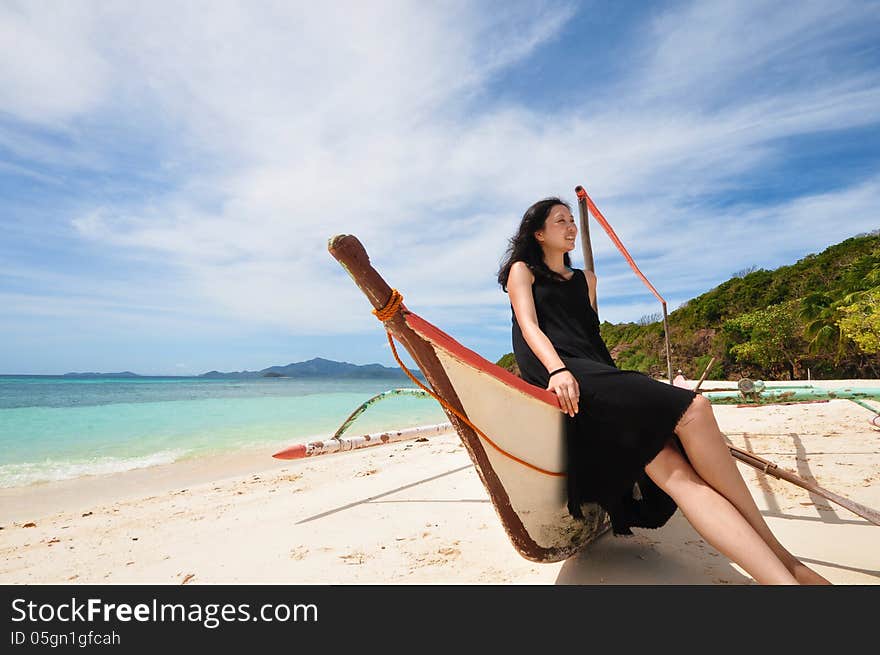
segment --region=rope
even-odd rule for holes
[[[397,289],[392,289],[391,296],[385,306],[379,310],[374,309],[372,312],[383,323],[392,318],[398,311],[404,297],[399,293]]]
[[[665,306],[666,302],[638,267],[633,259],[611,226],[589,196],[583,187],[576,188],[577,198],[585,200],[589,211],[590,211],[606,232],[612,241],[627,261],[631,268],[650,290],[661,303]]]
[[[506,451],[499,446],[465,416],[433,391],[421,383],[408,369],[401,360],[397,352],[391,331],[386,328],[386,332],[391,349],[395,359],[400,367],[409,377],[413,382],[439,402],[442,406],[451,412],[465,423],[502,455],[528,468],[549,476],[558,477],[564,477],[568,474],[562,472],[548,471],[526,461]],[[383,323],[391,319],[398,311],[402,303],[403,297],[396,289],[392,289],[390,297],[384,308],[371,311]]]

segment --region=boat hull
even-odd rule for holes
[[[567,510],[564,452],[563,415],[554,394],[529,384],[471,351],[433,325],[409,310],[401,303],[399,310],[383,321],[384,328],[402,344],[424,374],[434,392],[445,401],[444,409],[467,451],[513,546],[525,558],[539,563],[565,560],[611,527],[607,513],[594,503],[583,506],[584,519],[573,519]],[[364,247],[352,235],[339,235],[330,240],[327,248],[346,270],[376,310],[382,310],[393,297],[392,290],[371,265]],[[494,447],[472,428],[473,424],[499,447]]]

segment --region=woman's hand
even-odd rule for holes
[[[559,400],[562,411],[572,417],[578,412],[579,394],[579,386],[574,376],[568,371],[563,371],[550,377],[549,383],[547,389],[556,394]]]

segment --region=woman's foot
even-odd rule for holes
[[[831,585],[832,583],[822,576],[808,567],[800,561],[796,561],[788,568],[792,574],[797,580],[800,585]]]

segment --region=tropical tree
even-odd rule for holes
[[[746,339],[742,342],[733,344],[730,348],[730,353],[739,362],[755,364],[767,370],[777,369],[781,367],[787,370],[790,379],[795,379],[798,372],[799,357],[803,350],[802,329],[798,317],[797,301],[789,301],[769,306],[765,309],[744,314],[725,322],[724,329],[727,333]]]
[[[880,286],[864,291],[850,294],[842,301],[839,311],[841,316],[838,320],[838,326],[841,334],[855,343],[865,354],[873,354],[880,353]]]
[[[805,323],[804,336],[808,343],[807,348],[809,353],[818,354],[824,352],[833,352],[836,365],[845,354],[851,342],[850,338],[841,333],[839,322],[841,317],[840,303],[824,292],[813,292],[801,299],[798,317]]]

